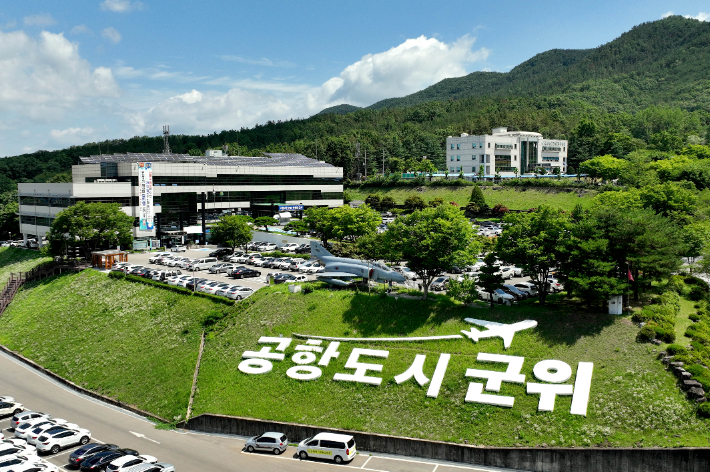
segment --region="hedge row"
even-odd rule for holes
[[[643,322],[647,324],[640,331],[638,336],[640,341],[650,341],[654,339],[658,339],[666,343],[673,343],[675,340],[675,328],[676,318],[680,311],[680,297],[676,291],[670,290],[663,293],[660,298],[660,303],[647,306],[633,316],[633,320],[637,322]]]
[[[235,302],[228,298],[200,292],[195,292],[186,288],[175,286],[145,278],[123,273],[119,271],[109,271],[109,277],[117,279],[122,279],[133,282],[156,287],[162,289],[184,294],[184,295],[201,297],[210,299],[218,303],[231,305]]]

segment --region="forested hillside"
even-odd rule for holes
[[[368,174],[384,170],[394,172],[419,169],[426,161],[444,169],[445,137],[465,132],[472,134],[488,133],[497,126],[540,132],[548,138],[570,139],[570,162],[575,169],[581,161],[597,155],[610,153],[618,157],[645,148],[667,153],[681,149],[687,143],[700,143],[706,139],[710,122],[710,24],[678,17],[671,18],[638,26],[614,41],[595,49],[575,51],[553,50],[534,57],[507,73],[476,73],[457,79],[448,79],[409,97],[387,100],[364,110],[348,105],[339,105],[307,119],[265,123],[249,129],[223,131],[203,136],[176,135],[169,138],[172,151],[178,153],[202,153],[207,149],[228,145],[231,154],[259,155],[263,152],[297,152],[344,167],[347,178],[363,171],[364,157],[367,152]],[[75,146],[57,151],[43,151],[0,159],[0,191],[10,191],[21,181],[68,181],[70,168],[80,157],[101,152],[162,152],[162,137],[145,136]],[[361,143],[361,160],[356,162],[355,142]]]

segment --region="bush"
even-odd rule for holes
[[[678,344],[672,344],[668,346],[667,346],[666,350],[670,355],[674,355],[687,354],[687,351],[688,352],[686,348]]]
[[[697,277],[692,275],[689,275],[684,278],[684,282],[688,285],[698,285],[707,289],[708,289],[708,284],[703,280]]]
[[[698,416],[702,417],[703,418],[710,418],[710,403],[706,402],[699,405],[697,411]]]
[[[124,272],[120,271],[112,271],[108,273],[109,278],[120,279],[125,279],[126,275]]]
[[[229,305],[233,305],[234,301],[225,297],[199,292],[194,292],[194,296],[196,296],[210,299],[216,302]]]
[[[694,321],[698,321],[702,318],[697,314],[690,314],[689,317],[690,320]]]
[[[688,296],[689,300],[698,301],[708,298],[708,294],[707,285],[704,287],[697,285],[693,285],[690,289]]]
[[[661,304],[666,306],[670,308],[674,311],[673,315],[675,316],[679,313],[681,308],[680,301],[680,297],[678,293],[674,291],[672,292],[666,291],[661,296]]]
[[[649,342],[655,339],[656,333],[652,326],[644,326],[639,332],[637,338],[641,342]]]
[[[295,258],[310,259],[311,257],[310,253],[308,254],[301,254],[287,253],[280,251],[275,251],[267,253],[262,253],[263,257],[270,257],[281,258],[286,257]]]
[[[702,353],[705,351],[705,346],[702,344],[696,341],[692,341],[690,344],[695,352]]]
[[[676,292],[677,294],[681,294],[685,286],[684,279],[681,275],[674,275],[670,277],[670,278],[667,284],[666,289],[670,291]]]
[[[653,326],[652,328],[656,334],[656,338],[666,343],[672,343],[676,340],[675,332],[671,329],[667,329],[663,327],[659,326]]]
[[[303,295],[312,293],[314,290],[314,288],[312,284],[303,284],[302,287],[302,293],[305,294]]]
[[[491,216],[501,218],[511,211],[505,206],[501,204],[496,204],[490,211]]]

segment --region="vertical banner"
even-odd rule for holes
[[[152,163],[148,163],[138,162],[139,206],[139,228],[143,231],[149,231],[154,229],[153,198]]]

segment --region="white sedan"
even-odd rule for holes
[[[173,252],[186,252],[187,248],[185,246],[177,245],[179,246],[175,246],[170,249]]]
[[[297,283],[309,281],[306,275],[305,275],[300,274],[292,276],[295,278],[286,281],[286,283]]]
[[[0,472],[10,472],[16,470],[17,466],[22,466],[28,464],[35,464],[43,462],[39,457],[35,456],[15,455],[10,455],[0,459]]]
[[[58,467],[50,463],[44,462],[39,462],[35,463],[27,462],[14,467],[13,466],[12,472],[59,472],[60,470]]]
[[[85,445],[90,441],[91,437],[90,431],[80,428],[75,429],[62,429],[54,431],[50,433],[44,433],[37,439],[37,449],[41,452],[50,452],[55,455],[62,449],[80,444]]]
[[[29,433],[36,427],[40,425],[50,424],[54,425],[61,424],[66,424],[66,421],[60,419],[59,422],[42,417],[37,417],[39,418],[34,418],[22,423],[14,428],[14,434],[16,438],[23,439],[27,439]]]
[[[225,293],[225,297],[235,300],[241,300],[250,296],[255,292],[252,288],[239,286],[235,286]]]
[[[140,464],[154,464],[158,462],[156,457],[145,455],[137,456],[131,455],[127,455],[118,458],[111,462],[106,468],[106,472],[111,472],[126,471],[131,468]]]
[[[39,437],[45,433],[49,433],[56,430],[63,429],[74,429],[78,428],[78,425],[64,422],[63,424],[39,424],[34,428],[27,435],[26,440],[28,444],[36,447]]]

